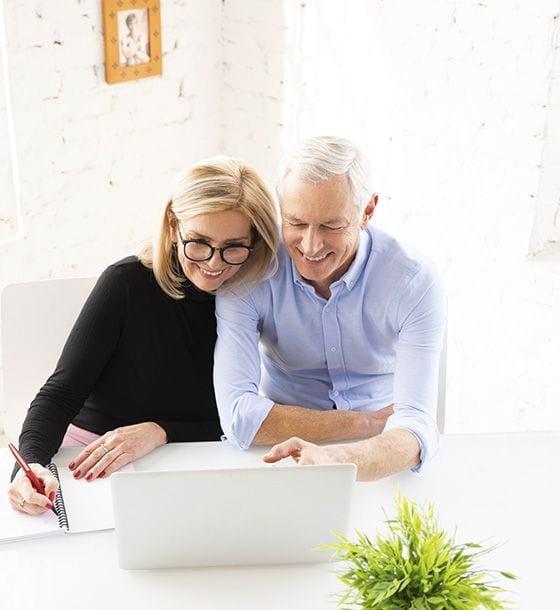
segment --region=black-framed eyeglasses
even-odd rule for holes
[[[251,246],[237,245],[231,245],[223,247],[214,247],[204,240],[198,239],[184,240],[177,221],[177,229],[181,241],[183,245],[183,252],[185,257],[194,262],[202,262],[211,260],[217,250],[223,262],[230,265],[240,265],[246,262],[253,250]]]

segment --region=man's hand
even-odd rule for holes
[[[263,457],[263,461],[270,463],[274,463],[285,458],[290,457],[300,465],[313,464],[331,464],[348,463],[348,457],[344,452],[344,448],[342,445],[328,446],[319,446],[296,437],[292,437],[286,441],[276,445]]]
[[[74,470],[74,477],[77,479],[85,477],[86,481],[91,481],[97,478],[102,478],[109,475],[125,465],[143,456],[167,442],[166,432],[155,422],[146,422],[118,428],[105,434],[87,446],[69,465],[70,470]]]
[[[420,460],[420,444],[414,435],[404,429],[392,429],[365,440],[345,444],[321,446],[305,441],[297,437],[293,437],[288,440],[273,446],[263,458],[264,462],[273,463],[290,456],[299,464],[330,464],[351,463],[357,466],[357,480],[375,480],[416,466]]]

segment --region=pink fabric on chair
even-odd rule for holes
[[[93,433],[70,424],[68,427],[61,446],[66,447],[86,446],[100,437],[100,435]]]

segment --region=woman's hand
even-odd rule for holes
[[[58,482],[48,469],[37,463],[31,463],[30,467],[37,477],[43,483],[45,490],[45,496],[36,491],[22,469],[18,471],[8,490],[8,495],[9,501],[13,509],[17,511],[33,515],[40,514],[52,508],[52,502],[54,501],[58,487]]]
[[[70,470],[74,471],[73,476],[77,479],[84,477],[88,481],[105,477],[127,464],[145,455],[160,446],[166,444],[167,438],[165,431],[157,424],[152,421],[118,428],[105,434],[88,445],[69,465]]]

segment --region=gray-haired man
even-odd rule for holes
[[[218,337],[214,380],[222,427],[228,439],[242,449],[254,444],[276,444],[265,458],[271,462],[290,455],[301,463],[356,462],[360,479],[380,478],[407,468],[418,470],[437,451],[438,435],[435,419],[439,354],[444,325],[444,299],[438,278],[430,266],[386,234],[369,224],[379,198],[370,191],[365,159],[353,144],[340,138],[319,137],[307,139],[282,164],[279,188],[283,238],[277,273],[246,296],[217,296]],[[311,444],[354,439],[365,439],[349,444],[321,447]]]

